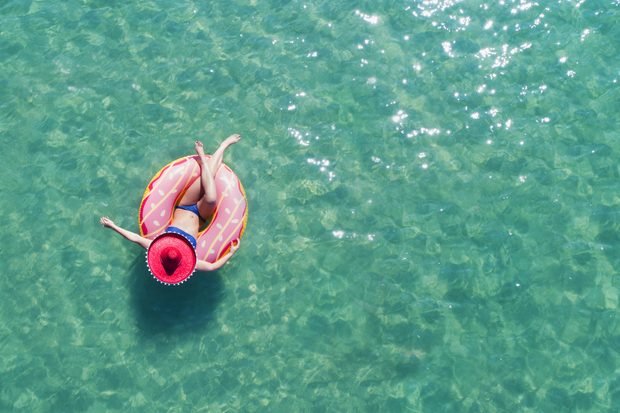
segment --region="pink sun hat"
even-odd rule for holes
[[[146,259],[148,267],[152,275],[161,283],[171,285],[177,285],[182,283],[188,279],[195,271],[197,260],[195,251],[190,241],[181,235],[174,233],[163,233],[152,241],[146,253]]]

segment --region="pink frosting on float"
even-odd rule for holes
[[[243,187],[235,173],[223,163],[216,174],[215,179],[218,198],[218,204],[213,218],[208,226],[198,234],[196,253],[198,259],[213,262],[228,251],[233,241],[241,239],[247,222],[247,201]],[[152,240],[167,228],[171,221],[174,209],[185,192],[200,175],[200,169],[197,156],[188,156],[176,160],[163,167],[150,181],[144,193],[139,210],[139,224],[141,235]]]

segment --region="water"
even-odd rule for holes
[[[0,1],[0,122],[3,222],[0,249],[3,275],[0,279],[0,411],[51,412],[255,412],[327,411],[342,412],[600,412],[620,409],[618,295],[619,204],[620,8],[619,1],[479,2],[451,1],[157,1],[129,2],[68,0],[64,2]],[[100,215],[109,215],[123,226],[137,230],[137,208],[148,179],[168,161],[192,152],[193,140],[199,137],[211,151],[219,140],[237,131],[245,137],[225,157],[243,181],[250,203],[249,224],[238,255],[218,273],[196,276],[180,288],[162,287],[148,277],[141,250],[98,225]]]

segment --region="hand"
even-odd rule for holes
[[[113,221],[106,216],[104,216],[100,218],[100,224],[105,227],[112,227],[115,225]]]
[[[232,253],[236,252],[239,248],[240,243],[240,239],[237,239],[232,241],[230,248],[231,253]]]

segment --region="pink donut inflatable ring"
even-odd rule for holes
[[[247,200],[243,186],[236,175],[229,167],[222,163],[216,174],[215,179],[218,198],[216,211],[211,221],[207,227],[198,233],[197,240],[196,255],[197,259],[212,263],[228,252],[233,242],[242,238],[246,226],[248,213]],[[197,155],[183,157],[172,162],[163,167],[151,180],[145,190],[139,209],[139,226],[141,235],[146,238],[153,239],[166,230],[172,220],[174,209],[193,182],[200,177],[200,168]]]

